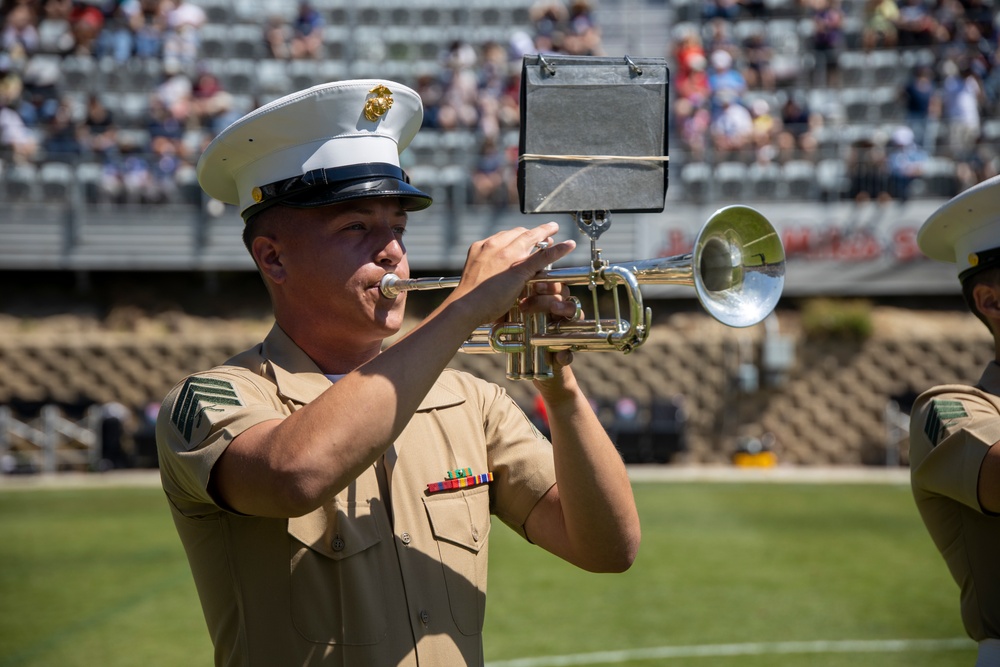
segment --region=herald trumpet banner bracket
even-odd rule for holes
[[[663,58],[530,55],[522,59],[521,114],[517,179],[522,214],[573,214],[578,229],[590,240],[591,261],[588,267],[546,268],[528,281],[526,292],[542,281],[588,288],[594,317],[587,319],[579,298],[569,297],[578,305],[574,318],[553,320],[542,314],[522,314],[515,304],[503,321],[478,327],[461,348],[466,353],[505,353],[508,380],[543,379],[552,376],[549,353],[557,350],[631,352],[645,342],[651,329],[652,309],[644,307],[640,284],[692,285],[702,306],[723,325],[743,328],[760,322],[773,310],[783,290],[785,258],[780,238],[768,220],[753,208],[736,204],[719,209],[702,226],[690,254],[612,263],[603,258],[597,241],[611,226],[611,213],[662,213],[668,183],[667,117],[669,71]],[[404,291],[456,287],[460,277],[403,279],[388,273],[381,282],[382,295],[392,298]],[[611,293],[614,313],[606,318],[600,314],[598,286]]]

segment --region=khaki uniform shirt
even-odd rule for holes
[[[977,641],[1000,636],[1000,517],[985,513],[978,502],[978,479],[981,465],[988,449],[1000,439],[1000,365],[993,361],[987,368],[976,386],[948,385],[936,387],[922,394],[915,402],[910,421],[910,460],[912,488],[917,507],[928,530],[960,589],[962,621],[970,637]]]
[[[162,481],[179,535],[187,553],[214,646],[216,664],[240,666],[341,665],[376,667],[387,665],[481,665],[488,549],[492,513],[524,537],[523,523],[534,506],[555,482],[551,446],[501,388],[456,371],[446,369],[388,453],[327,504],[304,516],[286,520],[241,515],[220,507],[207,490],[213,465],[236,436],[257,423],[286,416],[310,402],[332,383],[276,325],[262,344],[207,372],[194,374],[176,386],[165,399],[156,428]],[[493,482],[430,493],[427,485],[445,480],[451,471],[468,469],[475,475],[493,472]]]

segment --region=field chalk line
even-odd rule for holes
[[[603,665],[645,660],[702,657],[725,657],[776,654],[869,653],[926,652],[974,649],[976,644],[967,638],[946,639],[851,640],[834,640],[748,643],[656,647],[555,656],[546,656],[487,662],[485,667],[560,667],[590,665]]]

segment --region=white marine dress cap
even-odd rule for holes
[[[938,208],[919,229],[917,243],[923,253],[933,259],[956,264],[960,281],[976,273],[1000,265],[1000,175],[986,180],[962,192]]]
[[[335,82],[318,85],[274,100],[232,123],[215,137],[198,160],[197,173],[200,185],[209,196],[238,207],[244,220],[275,204],[303,208],[324,206],[365,197],[399,197],[407,210],[420,210],[432,204],[432,197],[412,186],[400,167],[399,154],[407,147],[421,126],[423,115],[421,99],[415,91],[395,82],[371,79]]]

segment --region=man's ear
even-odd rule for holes
[[[251,251],[261,273],[270,281],[279,284],[285,279],[285,269],[282,263],[282,256],[280,242],[271,235],[259,235],[253,239]]]
[[[1000,321],[1000,287],[989,283],[982,283],[977,285],[973,288],[972,297],[978,311],[992,321]]]

